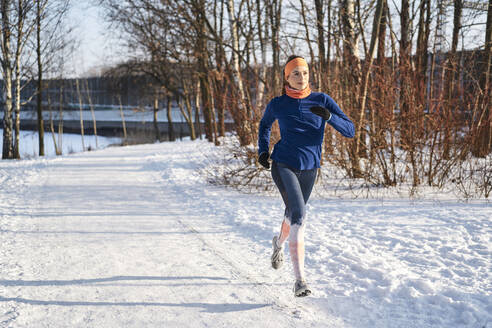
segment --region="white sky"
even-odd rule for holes
[[[98,70],[104,66],[115,62],[116,56],[117,40],[109,29],[104,19],[102,9],[92,4],[89,0],[84,1],[73,1],[71,11],[67,22],[75,27],[75,35],[80,45],[77,50],[72,61],[73,65],[70,69],[70,73],[78,75],[82,75],[86,74],[90,71]]]
[[[75,27],[75,34],[80,45],[73,58],[72,65],[67,73],[70,75],[85,75],[89,73],[97,73],[102,67],[111,65],[124,60],[125,55],[122,47],[118,45],[119,41],[106,22],[102,10],[99,6],[94,4],[95,0],[86,0],[78,1],[72,1],[72,8],[67,22]],[[484,36],[484,25],[466,28],[466,39],[460,41],[459,50],[463,41],[465,42],[465,48],[475,48],[482,43]],[[396,29],[398,29],[399,24],[398,20],[392,19]],[[484,23],[486,19],[485,13],[481,16]],[[446,33],[446,38],[450,39],[450,31]],[[452,17],[448,15],[448,20],[451,21]],[[447,30],[450,30],[451,26],[447,26]]]

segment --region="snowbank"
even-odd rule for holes
[[[180,142],[112,148],[50,159],[0,163],[0,327],[65,327],[97,327],[114,326],[137,327],[206,327],[210,326],[247,327],[468,327],[473,328],[492,327],[491,267],[492,241],[492,206],[486,201],[463,203],[451,197],[427,200],[393,198],[345,199],[331,198],[318,190],[309,201],[306,236],[306,274],[314,295],[304,299],[295,299],[292,294],[293,274],[287,251],[285,266],[277,271],[270,268],[271,240],[280,227],[283,211],[282,199],[275,193],[245,194],[218,186],[209,185],[200,170],[220,170],[213,158],[219,157],[221,149],[204,141]]]
[[[29,158],[38,156],[39,152],[39,140],[37,132],[29,131],[20,131],[20,150],[21,158]],[[62,154],[69,154],[83,151],[81,134],[70,134],[64,133],[61,142]],[[110,145],[122,143],[120,138],[111,138],[98,136],[96,141],[96,137],[93,135],[86,135],[84,138],[84,143],[85,149],[91,149],[91,150],[104,148]],[[55,148],[52,134],[46,131],[44,136],[45,154],[47,156],[55,156]],[[0,153],[3,146],[3,129],[0,129]],[[54,133],[55,139],[59,148],[60,141],[58,133]]]

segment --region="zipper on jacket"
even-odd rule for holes
[[[304,117],[301,109],[301,105],[302,99],[298,99],[298,108],[299,116],[301,120],[304,120]]]

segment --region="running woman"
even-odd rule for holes
[[[273,238],[273,254],[270,259],[273,269],[279,269],[283,263],[283,250],[284,242],[289,238],[289,250],[296,280],[294,287],[294,296],[299,297],[307,296],[312,293],[306,282],[304,268],[305,249],[304,240],[306,205],[312,190],[320,163],[321,152],[325,126],[326,121],[344,136],[350,138],[354,138],[354,126],[352,122],[342,111],[333,99],[325,93],[311,91],[309,84],[309,68],[305,59],[299,56],[290,56],[284,68],[284,91],[282,96],[276,97],[270,101],[266,108],[259,127],[258,147],[259,163],[267,169],[271,167],[268,159],[272,158],[271,174],[285,205],[284,217],[281,226],[279,235]],[[269,151],[271,126],[276,119],[279,123],[281,139],[275,146],[270,157]]]

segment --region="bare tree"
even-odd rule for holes
[[[267,16],[269,19],[269,24],[271,29],[270,33],[271,38],[272,60],[273,65],[271,74],[272,78],[272,86],[273,92],[278,94],[281,87],[281,82],[279,78],[281,70],[280,69],[280,50],[279,35],[281,26],[282,8],[282,0],[265,0],[265,5],[267,9]]]
[[[232,76],[237,87],[239,94],[238,102],[239,106],[238,110],[244,113],[246,119],[242,121],[244,132],[244,136],[251,136],[250,126],[248,126],[249,120],[246,118],[251,118],[252,112],[251,114],[252,107],[244,87],[241,71],[239,53],[239,42],[237,18],[235,14],[234,5],[234,0],[227,0],[227,6],[229,17],[230,32],[232,37],[232,59],[233,63],[232,68]],[[251,139],[248,138],[242,142],[245,145],[250,143]]]
[[[362,79],[362,85],[360,99],[361,99],[360,114],[356,123],[355,146],[354,157],[354,168],[356,171],[360,170],[359,163],[356,162],[361,150],[361,142],[360,142],[362,131],[364,128],[365,112],[368,88],[369,81],[369,77],[371,73],[374,57],[376,53],[380,28],[381,28],[381,21],[383,16],[383,12],[385,4],[385,0],[378,0],[376,6],[376,12],[373,19],[373,25],[369,50],[366,56],[364,72]]]
[[[453,95],[455,87],[455,81],[458,73],[457,50],[459,35],[461,27],[463,4],[463,0],[453,0],[454,8],[454,12],[453,27],[451,48],[448,54],[445,67],[445,76],[443,96],[444,94],[444,114],[450,122],[454,122],[458,113],[455,109],[457,104],[452,100],[456,99]],[[444,157],[448,159],[450,155],[451,139],[451,133],[450,129],[452,124],[447,124],[446,128],[444,131]]]
[[[343,65],[342,70],[343,82],[341,90],[341,98],[346,100],[342,103],[344,108],[348,111],[349,115],[356,117],[360,114],[360,108],[359,89],[361,80],[360,73],[360,59],[358,42],[359,38],[356,32],[356,23],[355,2],[352,0],[340,0],[339,22],[344,37],[342,41],[343,55]],[[352,165],[351,174],[352,177],[361,177],[361,173],[359,159],[361,155],[365,156],[365,143],[361,139],[366,136],[360,130],[357,135],[358,140],[353,142],[350,148]],[[358,145],[364,143],[364,148]]]
[[[419,7],[418,35],[417,39],[416,52],[416,69],[419,75],[419,79],[421,80],[425,79],[425,74],[427,70],[428,46],[430,33],[431,5],[431,0],[421,0]]]
[[[12,138],[12,81],[12,55],[11,51],[12,33],[12,8],[13,0],[2,0],[0,4],[0,10],[2,31],[1,36],[1,48],[2,54],[1,59],[2,73],[4,84],[3,91],[4,97],[3,137],[2,159],[12,159],[14,156]]]
[[[217,127],[214,123],[215,117],[213,105],[213,94],[209,77],[210,65],[209,60],[210,56],[207,42],[209,38],[208,29],[210,25],[206,15],[205,0],[179,1],[162,1],[158,3],[148,0],[127,0],[122,2],[114,0],[101,0],[107,10],[109,19],[120,26],[124,35],[128,41],[128,48],[138,53],[132,62],[133,66],[132,70],[142,72],[153,78],[157,87],[162,87],[169,91],[176,96],[183,98],[183,78],[200,80],[200,86],[201,104],[205,120],[205,132],[208,140],[216,143]],[[193,71],[197,74],[183,74],[182,69]],[[145,54],[146,58],[142,58],[141,53]]]
[[[16,45],[14,66],[15,76],[14,82],[15,86],[15,129],[14,152],[14,157],[20,160],[20,124],[21,94],[21,80],[22,76],[21,69],[21,55],[23,54],[24,48],[31,34],[35,27],[35,21],[31,19],[34,5],[31,1],[19,0],[17,2]]]
[[[484,68],[481,79],[481,87],[483,94],[483,100],[484,108],[480,117],[479,121],[476,141],[473,147],[473,153],[475,156],[484,157],[492,152],[492,109],[491,111],[492,103],[492,0],[489,0],[488,5],[488,9],[484,47]]]
[[[21,102],[20,98],[21,82],[24,67],[23,66],[22,57],[25,51],[25,47],[34,28],[32,10],[34,6],[32,2],[24,0],[5,0],[0,3],[1,26],[2,30],[1,37],[1,54],[0,59],[4,84],[4,88],[3,92],[5,100],[4,113],[4,134],[2,158],[7,159],[16,158],[20,158],[19,152],[20,108]],[[14,112],[16,117],[15,132],[15,140],[13,140],[13,127],[12,115]],[[15,104],[13,101],[13,89],[15,86]]]
[[[325,0],[314,0],[315,5],[316,17],[317,42],[318,50],[318,77],[319,85],[321,90],[326,90],[326,82],[328,79],[326,75],[327,72],[325,44],[325,39],[324,18],[325,14],[324,10],[325,6],[324,7]],[[331,2],[330,0],[327,1]]]
[[[45,9],[48,0],[43,1],[39,0],[36,3],[36,44],[37,66],[38,70],[37,81],[37,106],[36,104],[37,110],[38,134],[39,146],[39,156],[45,156],[44,145],[44,122],[43,118],[42,109],[43,71],[42,53],[41,42],[41,23],[44,9]]]
[[[473,90],[490,90],[489,84],[475,83],[479,88],[467,86],[463,76],[473,82],[477,75],[466,61],[466,51],[458,52],[458,38],[465,38],[459,6],[462,1],[455,0],[454,33],[447,36],[444,26],[446,11],[441,0],[402,1],[398,2],[345,0],[311,0],[289,1],[289,6],[282,6],[282,0],[158,0],[103,0],[113,5],[113,19],[119,21],[125,29],[128,43],[139,53],[138,70],[154,78],[155,86],[171,91],[185,119],[191,124],[192,102],[195,106],[195,125],[201,112],[208,140],[217,143],[217,135],[223,135],[225,110],[230,112],[241,147],[254,144],[259,119],[265,102],[281,90],[280,56],[293,49],[303,49],[311,59],[315,80],[323,91],[328,91],[354,121],[357,127],[357,137],[352,141],[339,139],[327,130],[326,148],[331,154],[323,158],[342,166],[350,177],[362,178],[369,183],[387,186],[405,181],[416,187],[425,179],[429,185],[441,184],[456,166],[456,160],[467,152],[458,150],[465,140],[489,139],[489,134],[478,137],[488,126],[488,91],[481,98],[473,97]],[[445,116],[454,116],[454,111],[444,116],[445,100],[449,109],[455,107],[473,113],[473,120],[456,114],[454,122],[444,120]],[[248,166],[255,162],[255,154],[248,147],[239,152]],[[433,51],[429,48],[432,26],[437,26]],[[441,60],[447,56],[451,58],[443,75]],[[246,180],[257,175],[247,170],[241,173]],[[446,55],[443,46],[449,41],[452,50]],[[490,42],[485,41],[485,57],[490,51]],[[372,31],[367,30],[367,22],[373,20]],[[272,128],[272,138],[276,139],[276,127]],[[449,147],[449,155],[446,160],[445,147]],[[440,10],[435,13],[436,2]],[[469,106],[467,99],[474,99]],[[491,37],[487,31],[486,40]]]

